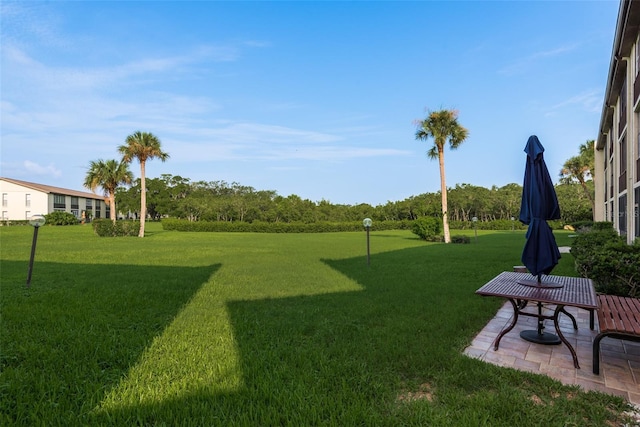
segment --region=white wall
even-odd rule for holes
[[[31,189],[1,180],[0,181],[0,194],[2,198],[2,203],[0,215],[2,219],[13,220],[24,220],[33,215],[38,214],[48,214],[48,196],[46,193]],[[30,205],[27,207],[27,193],[29,195]]]

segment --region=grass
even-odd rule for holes
[[[0,425],[239,425],[316,425],[551,426],[620,425],[626,404],[621,398],[565,386],[547,377],[496,367],[462,355],[462,351],[495,313],[502,300],[475,296],[474,291],[495,275],[518,264],[524,241],[524,232],[478,232],[478,240],[466,245],[425,244],[407,231],[371,233],[371,265],[367,267],[365,233],[289,234],[195,233],[166,232],[152,222],[145,238],[97,238],[88,226],[41,228],[30,290],[25,288],[32,229],[28,227],[1,227],[0,421]],[[565,254],[553,274],[574,275],[572,256]],[[558,244],[570,245],[569,233],[557,232]]]

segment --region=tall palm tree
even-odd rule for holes
[[[578,181],[586,195],[590,201],[592,206],[592,210],[595,216],[595,199],[592,191],[586,184],[587,178],[590,177],[594,168],[595,157],[594,148],[595,140],[589,140],[579,146],[579,155],[569,158],[564,164],[560,172],[561,182],[568,183]]]
[[[445,243],[451,243],[448,219],[447,206],[447,192],[445,175],[444,148],[448,140],[451,149],[455,149],[468,137],[468,130],[460,125],[457,120],[458,112],[454,110],[441,110],[439,111],[429,112],[426,119],[418,122],[418,128],[416,132],[416,139],[425,141],[433,137],[434,144],[427,153],[431,159],[437,158],[439,162],[441,191],[443,228],[444,233]]]
[[[145,171],[146,161],[151,159],[158,158],[163,162],[169,158],[169,154],[162,151],[160,140],[151,133],[137,131],[127,137],[124,145],[119,146],[118,150],[122,155],[122,161],[129,163],[136,157],[140,163],[141,173],[140,179],[141,183],[141,198],[140,221],[140,226],[139,237],[144,237],[146,213],[146,192]]]
[[[101,160],[91,161],[84,182],[84,186],[95,192],[96,187],[100,187],[109,198],[110,212],[110,218],[114,223],[116,220],[115,191],[118,186],[122,184],[131,184],[133,177],[129,167],[128,163],[122,162],[115,160]]]

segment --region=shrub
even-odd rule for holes
[[[608,230],[613,230],[613,223],[609,222],[579,221],[571,224],[577,232],[584,233],[591,231]]]
[[[72,214],[68,212],[55,211],[45,215],[46,225],[75,225],[79,223],[79,220]]]
[[[138,236],[140,228],[140,222],[136,221],[122,220],[114,222],[108,219],[97,219],[92,222],[93,229],[96,234],[101,237],[111,237],[134,236]]]
[[[28,220],[0,220],[0,226],[23,226],[30,225]]]
[[[239,221],[234,222],[222,221],[190,221],[179,219],[167,218],[162,220],[162,226],[164,230],[183,231],[212,232],[247,232],[270,233],[312,233],[358,231],[363,231],[364,228],[361,221],[341,222],[315,222],[311,223],[295,222],[269,222],[255,221],[251,223]],[[410,229],[413,222],[408,220],[404,221],[374,221],[370,231],[376,231],[406,229]]]
[[[497,220],[483,221],[478,220],[475,224],[471,221],[466,221],[450,220],[449,223],[451,229],[460,230],[472,230],[475,228],[479,230],[526,230],[527,226],[523,224],[518,220],[511,221],[510,219],[495,219]]]
[[[411,231],[422,239],[429,241],[436,241],[441,240],[439,236],[441,232],[442,228],[442,223],[439,218],[431,217],[420,217],[414,221]]]
[[[627,245],[625,239],[618,235],[612,228],[608,228],[603,225],[599,225],[599,230],[580,234],[576,236],[570,252],[575,258],[576,271],[581,275],[593,280],[597,292],[614,295],[640,297],[640,246],[638,241],[633,245]]]
[[[453,235],[455,236],[451,236],[451,242],[454,243],[468,244],[472,241],[471,240],[469,236],[461,235]]]

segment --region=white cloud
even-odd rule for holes
[[[61,176],[62,172],[52,164],[46,165],[48,166],[43,166],[29,160],[25,160],[23,163],[24,169],[30,174],[42,176],[48,176],[57,177]]]
[[[552,106],[550,108],[545,114],[545,116],[550,116],[555,115],[558,111],[566,108],[567,107],[572,107],[577,106],[590,113],[600,113],[602,106],[603,94],[601,90],[597,89],[593,89],[571,97]]]
[[[499,74],[510,75],[520,74],[525,72],[539,62],[545,59],[558,57],[558,56],[566,54],[576,49],[580,45],[577,43],[574,44],[566,45],[551,49],[535,52],[527,56],[515,60],[511,63],[499,70]]]

